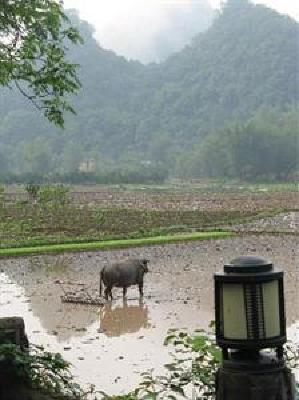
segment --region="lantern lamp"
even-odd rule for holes
[[[224,266],[224,272],[214,274],[215,290],[215,307],[216,339],[217,343],[223,350],[224,359],[228,358],[228,349],[235,349],[250,354],[258,354],[260,349],[271,348],[276,349],[278,356],[282,358],[282,346],[286,341],[286,331],[283,284],[283,272],[274,268],[272,263],[260,257],[248,256],[241,256],[233,260],[228,264]]]

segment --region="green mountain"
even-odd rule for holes
[[[135,174],[162,171],[180,175],[180,169],[191,175],[211,174],[203,168],[186,167],[192,158],[202,157],[202,146],[210,137],[214,137],[214,147],[205,146],[205,153],[223,147],[221,129],[238,124],[240,132],[258,120],[260,125],[261,109],[267,108],[281,120],[287,121],[286,115],[295,114],[294,108],[298,102],[298,22],[260,5],[254,5],[244,0],[229,0],[210,28],[194,38],[191,44],[162,63],[145,66],[138,62],[132,62],[100,47],[92,35],[92,28],[72,13],[72,20],[78,25],[85,42],[83,46],[70,49],[70,59],[81,65],[80,72],[83,87],[81,93],[72,100],[78,116],[67,116],[65,131],[60,130],[47,123],[22,97],[13,92],[1,89],[0,98],[0,167],[2,175],[13,174],[61,175],[76,174],[78,170],[93,171],[97,174],[112,173],[117,169]],[[290,132],[282,123],[281,130],[286,129],[292,137],[296,132],[296,122]],[[286,172],[292,172],[296,167],[293,161]],[[268,130],[259,130],[266,137]],[[266,123],[272,125],[269,117]],[[221,163],[218,174],[222,172]],[[214,170],[212,176],[218,175]]]

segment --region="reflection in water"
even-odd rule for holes
[[[7,268],[5,274],[10,282],[17,282],[17,285],[8,285],[9,294],[13,298],[17,296],[20,302],[28,304],[28,307],[33,316],[37,317],[44,330],[50,335],[55,335],[58,342],[68,342],[74,337],[84,336],[86,331],[91,324],[97,320],[97,307],[93,307],[76,304],[66,304],[61,302],[61,296],[63,293],[62,287],[54,282],[58,279],[62,281],[69,281],[70,277],[68,271],[69,266],[66,259],[62,257],[41,259],[43,258],[32,257],[25,260],[19,266],[19,268]],[[82,277],[78,274],[73,274],[71,280],[78,283]],[[22,295],[18,295],[21,288],[23,289]],[[13,312],[14,304],[13,302],[10,307]]]
[[[89,326],[96,321],[96,309],[93,307],[71,304],[60,304],[60,298],[57,299],[57,306],[53,307],[53,304],[46,302],[40,302],[37,298],[33,297],[31,302],[33,314],[40,320],[42,326],[46,331],[49,334],[55,335],[58,342],[67,342],[75,337],[84,336]]]
[[[32,313],[37,317],[38,317],[44,329],[50,334],[56,335],[59,342],[69,341],[72,337],[79,336],[83,336],[88,328],[97,318],[97,307],[88,306],[77,304],[61,303],[61,296],[63,293],[60,285],[51,283],[53,284],[41,284],[35,289],[33,293],[25,287],[26,294],[30,297]]]
[[[138,332],[142,328],[150,328],[151,326],[148,321],[148,307],[144,305],[143,301],[140,299],[138,305],[128,305],[125,298],[122,306],[117,306],[113,307],[111,303],[107,303],[100,311],[100,328],[104,333],[107,337],[119,336],[124,334]]]

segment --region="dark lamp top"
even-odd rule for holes
[[[232,260],[229,264],[224,265],[224,271],[227,273],[247,273],[245,274],[251,273],[255,274],[269,272],[273,269],[273,264],[269,261],[265,259],[260,257],[250,256],[242,256]]]

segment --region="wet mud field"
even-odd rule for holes
[[[168,328],[187,328],[191,331],[196,328],[207,328],[210,321],[214,319],[213,300],[213,273],[223,268],[223,264],[240,255],[258,255],[268,259],[285,271],[285,286],[287,321],[290,336],[299,342],[299,297],[298,236],[290,235],[270,235],[265,234],[238,237],[227,239],[213,240],[129,249],[124,250],[69,254],[54,256],[40,256],[0,260],[0,304],[1,316],[22,316],[25,320],[26,330],[31,342],[37,344],[43,344],[47,350],[61,352],[65,358],[73,364],[73,371],[78,383],[94,383],[97,388],[112,394],[127,392],[135,387],[140,380],[139,374],[148,369],[154,368],[156,373],[162,372],[164,363],[169,360],[168,348],[163,347],[163,341]],[[100,269],[108,263],[119,261],[130,257],[144,257],[150,260],[149,267],[150,271],[145,278],[145,298],[140,301],[137,287],[128,288],[127,300],[123,302],[121,290],[114,289],[115,300],[102,306],[104,307],[62,303],[60,297],[64,290],[82,290],[94,296],[98,290]]]

